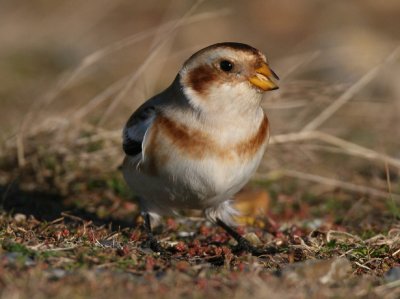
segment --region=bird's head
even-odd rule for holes
[[[278,76],[270,69],[265,56],[258,50],[246,44],[226,42],[212,45],[201,50],[192,55],[184,64],[179,74],[183,91],[191,104],[202,111],[213,112],[223,112],[227,110],[237,110],[258,108],[264,91],[279,89],[274,80],[278,80]]]

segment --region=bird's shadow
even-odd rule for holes
[[[133,228],[137,226],[132,216],[132,221],[128,221],[119,219],[113,219],[112,217],[100,218],[94,213],[78,207],[65,204],[64,197],[61,195],[56,193],[36,191],[27,191],[21,190],[16,184],[11,184],[9,185],[0,185],[0,209],[12,215],[19,213],[29,216],[33,215],[36,219],[44,221],[52,221],[62,217],[65,212],[69,214],[80,218],[86,221],[91,221],[96,225],[110,225],[112,230],[117,230],[125,228]]]

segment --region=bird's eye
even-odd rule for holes
[[[227,60],[222,60],[220,63],[220,69],[226,72],[230,72],[233,68],[233,63]]]

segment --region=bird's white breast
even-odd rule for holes
[[[257,168],[264,153],[268,138],[268,122],[263,113],[256,126],[249,127],[247,133],[243,134],[243,130],[232,130],[228,127],[225,131],[218,133],[214,131],[208,132],[197,128],[193,129],[181,123],[172,122],[169,118],[157,118],[146,134],[143,146],[143,153],[142,157],[128,158],[125,164],[135,164],[139,167],[124,167],[124,175],[131,188],[143,197],[144,205],[160,214],[164,214],[176,209],[186,208],[193,209],[203,209],[217,205],[229,199],[244,186]]]

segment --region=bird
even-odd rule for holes
[[[160,253],[164,250],[152,233],[152,224],[157,224],[162,216],[174,216],[185,210],[200,210],[207,220],[221,227],[236,240],[241,250],[245,250],[254,254],[258,251],[242,236],[235,230],[237,213],[232,204],[233,197],[246,184],[257,169],[263,157],[269,138],[269,121],[261,106],[264,92],[278,89],[276,73],[271,69],[265,55],[254,47],[243,43],[233,42],[222,42],[203,48],[195,53],[186,60],[170,86],[145,102],[131,115],[123,129],[122,138],[122,146],[125,156],[122,166],[122,170],[125,181],[137,197],[148,238],[149,248]]]

